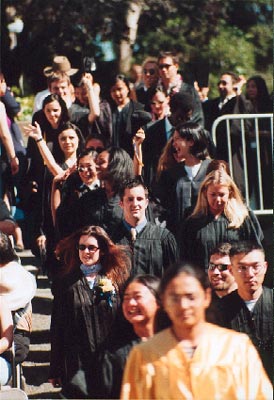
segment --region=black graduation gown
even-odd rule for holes
[[[56,280],[53,289],[54,296],[51,323],[51,349],[50,378],[62,377],[62,391],[67,398],[90,398],[93,378],[91,372],[94,367],[95,357],[95,353],[107,338],[116,322],[119,313],[120,299],[118,292],[112,298],[113,304],[111,308],[106,299],[99,300],[95,295],[94,290],[89,288],[88,282],[82,273],[80,269],[61,279],[58,283]],[[103,276],[98,274],[95,281],[95,286]]]
[[[273,379],[273,294],[272,290],[266,287],[263,287],[263,291],[256,303],[252,312],[250,312],[245,303],[236,290],[223,298],[220,303],[223,320],[216,322],[225,327],[248,334],[248,335],[257,349],[261,357],[265,369],[270,379]]]
[[[177,236],[179,227],[185,218],[185,209],[191,206],[195,206],[197,199],[200,186],[205,177],[208,165],[211,161],[211,159],[207,159],[202,161],[199,171],[192,181],[189,178],[186,171],[184,162],[179,163],[174,167],[162,172],[159,182],[155,187],[155,194],[160,200],[162,205],[167,211],[167,228]]]
[[[132,264],[132,276],[139,274],[151,274],[160,277],[162,276],[165,269],[171,264],[178,260],[178,255],[177,244],[174,235],[166,229],[154,224],[148,222],[142,230],[141,232],[137,233],[136,240],[132,244],[130,233],[122,222],[112,234],[112,240],[116,243],[131,246]]]
[[[229,222],[223,213],[217,220],[212,214],[199,217],[190,217],[186,219],[179,234],[178,245],[180,249],[181,258],[186,259],[200,267],[206,269],[208,265],[211,250],[216,247],[219,243],[224,242],[232,243],[233,241],[246,240],[253,240],[260,244],[263,239],[263,233],[259,223],[254,213],[250,209],[249,215],[238,229],[228,229]]]

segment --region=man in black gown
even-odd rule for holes
[[[132,253],[132,275],[143,274],[152,274],[161,277],[164,271],[168,266],[176,261],[178,257],[178,252],[175,238],[172,233],[166,229],[147,221],[145,214],[146,209],[148,205],[148,190],[139,179],[135,179],[126,182],[120,194],[121,199],[120,204],[123,210],[123,221],[117,227],[112,236],[113,242],[130,246]]]

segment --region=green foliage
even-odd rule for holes
[[[141,63],[148,54],[157,56],[160,50],[177,50],[181,56],[183,70],[189,64],[206,65],[209,61],[211,74],[217,78],[223,70],[228,69],[247,75],[255,73],[269,74],[272,63],[272,0],[157,0],[143,0],[143,9],[139,22],[137,40],[133,50],[133,61]],[[20,61],[26,77],[40,77],[44,66],[50,63],[54,54],[63,54],[69,57],[75,67],[85,55],[98,55],[98,49],[94,41],[96,34],[104,28],[105,18],[109,19],[112,29],[109,37],[118,48],[121,38],[126,34],[125,15],[130,4],[136,0],[12,0],[24,20],[25,28],[20,40]],[[10,0],[2,0],[2,7],[8,4]],[[37,84],[37,80],[32,80],[33,87]],[[39,84],[44,87],[45,80]]]

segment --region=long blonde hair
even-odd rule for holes
[[[224,213],[229,222],[228,228],[239,228],[242,224],[244,220],[248,215],[248,210],[246,206],[243,201],[241,194],[238,188],[230,176],[223,170],[216,170],[207,175],[201,185],[200,188],[196,205],[194,210],[191,216],[198,217],[204,215],[208,215],[209,211],[209,206],[207,198],[207,193],[208,187],[212,184],[226,186],[229,190],[229,198],[226,205],[225,204]]]

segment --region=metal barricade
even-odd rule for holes
[[[271,149],[270,148],[271,160],[273,153],[273,113],[266,113],[264,114],[231,114],[218,117],[214,122],[212,128],[212,138],[216,146],[218,140],[225,140],[224,136],[223,138],[217,137],[217,129],[221,122],[225,122],[227,144],[228,160],[232,178],[234,177],[233,161],[232,157],[233,153],[231,131],[231,121],[240,120],[240,126],[239,134],[241,138],[243,171],[244,177],[244,191],[243,195],[245,199],[247,206],[252,208],[257,215],[268,215],[273,214],[273,208],[264,208],[264,192],[262,170],[262,148],[261,144],[262,138],[262,134],[269,134]],[[247,143],[256,155],[256,165],[255,172],[257,176],[249,176],[248,166]],[[258,207],[251,207],[250,190],[250,183],[251,181],[253,186],[256,180],[256,189],[258,200],[257,199]],[[259,129],[259,121],[263,119],[269,119],[269,130],[264,129],[263,131]],[[252,122],[252,130],[246,129],[245,120]],[[272,182],[268,182],[271,187],[270,189],[273,193],[273,187]],[[270,164],[272,175],[272,161]]]

